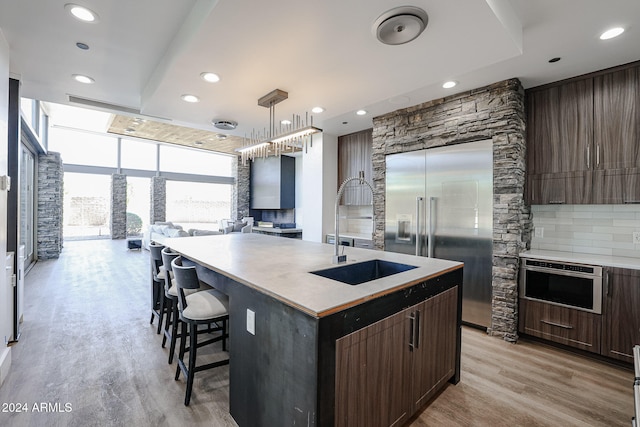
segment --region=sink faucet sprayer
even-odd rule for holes
[[[344,255],[339,255],[339,202],[345,187],[350,182],[356,180],[361,184],[366,184],[371,191],[372,197],[372,207],[373,205],[373,199],[374,193],[373,188],[369,182],[364,179],[364,171],[359,171],[359,177],[350,177],[344,180],[344,181],[339,188],[336,198],[335,203],[335,223],[334,246],[334,254],[333,258],[332,263],[336,264],[346,262],[348,256]],[[374,217],[372,208],[372,219]]]

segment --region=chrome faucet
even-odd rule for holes
[[[339,254],[339,206],[339,202],[345,187],[349,182],[357,180],[361,185],[366,184],[371,191],[372,197],[372,207],[373,203],[374,190],[370,183],[364,179],[364,171],[360,171],[358,177],[350,177],[344,180],[344,181],[339,188],[335,202],[335,217],[334,254],[332,263],[335,264],[346,262],[348,256]],[[375,223],[374,219],[373,208],[372,209],[372,221]]]

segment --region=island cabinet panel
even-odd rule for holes
[[[408,419],[410,409],[407,404],[410,400],[409,391],[402,380],[407,374],[408,357],[407,342],[409,336],[408,309],[394,315],[336,341],[336,414],[335,425],[339,427],[362,426],[388,426],[401,423]]]
[[[631,363],[633,359],[632,349],[634,345],[640,344],[640,315],[638,315],[638,307],[640,307],[640,270],[635,270],[616,268],[608,268],[606,271],[603,321],[604,325],[603,334],[602,355]]]
[[[456,338],[457,330],[458,288],[454,287],[400,312],[337,340],[336,345],[336,426],[358,426],[367,427],[401,425],[435,395],[438,390],[455,375],[456,363]]]

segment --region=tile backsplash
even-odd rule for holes
[[[373,232],[372,205],[340,205],[339,207],[340,229],[341,233],[353,233],[358,234],[369,235]]]
[[[640,244],[633,244],[633,232],[640,232],[640,204],[630,205],[531,205],[531,211],[534,229],[532,234],[531,249],[553,250],[594,254],[640,258]]]

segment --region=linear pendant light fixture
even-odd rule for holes
[[[271,155],[278,156],[287,151],[292,152],[298,149],[304,149],[306,151],[309,145],[312,146],[312,134],[323,132],[322,129],[313,126],[313,116],[306,114],[304,119],[300,116],[294,114],[291,121],[284,125],[282,121],[278,130],[276,130],[275,119],[275,105],[288,98],[288,93],[280,89],[276,89],[258,99],[258,105],[269,108],[270,112],[269,127],[268,133],[265,128],[264,133],[256,133],[254,130],[248,139],[245,135],[245,139],[242,147],[234,150],[241,154],[243,165],[245,165],[248,160],[252,160],[258,157],[267,157]]]

